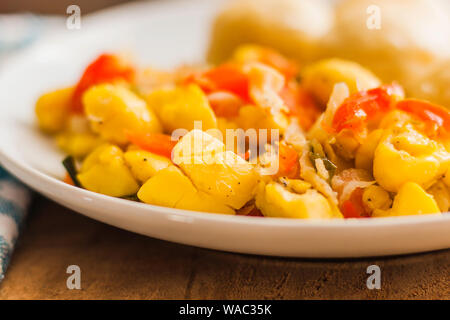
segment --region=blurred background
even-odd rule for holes
[[[122,3],[133,2],[130,0],[79,0],[75,1],[71,0],[2,0],[0,3],[0,13],[32,12],[42,14],[47,14],[66,15],[66,8],[70,5],[75,4],[82,8],[83,13],[88,13],[110,6]]]
[[[219,63],[225,60],[238,45],[245,43],[254,43],[271,47],[297,60],[303,65],[327,58],[340,58],[359,63],[377,75],[385,84],[396,80],[403,85],[409,94],[450,107],[450,33],[450,0],[228,0],[229,4],[223,7],[212,26],[208,59],[212,63]],[[0,0],[0,63],[4,62],[11,53],[32,43],[38,38],[42,39],[47,34],[65,25],[68,6],[75,4],[81,8],[81,17],[89,13],[120,4],[135,2],[130,0]],[[375,20],[379,15],[381,27],[369,28],[370,24],[376,26]],[[172,1],[170,0],[145,0],[149,1]]]

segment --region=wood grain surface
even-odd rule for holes
[[[219,252],[176,244],[149,238],[118,229],[82,216],[41,197],[37,197],[34,202],[32,212],[14,255],[5,280],[0,286],[0,299],[306,299],[450,299],[450,250],[409,256],[371,259],[337,260],[284,259]],[[382,273],[382,290],[368,290],[366,286],[366,267],[373,264],[380,266]],[[81,290],[69,290],[66,286],[67,277],[66,268],[74,264],[81,267]]]

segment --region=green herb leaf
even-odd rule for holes
[[[140,200],[137,196],[137,194],[135,194],[133,195],[126,196],[120,197],[123,199],[133,201],[140,202]]]
[[[75,186],[80,187],[82,187],[78,179],[77,178],[77,172],[74,158],[71,156],[67,156],[62,162],[62,163],[73,182],[74,182]]]

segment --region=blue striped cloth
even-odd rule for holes
[[[6,270],[26,216],[31,196],[31,192],[23,185],[0,166],[0,282],[4,279]],[[29,14],[10,15],[0,14],[0,65],[6,62],[9,56],[33,43],[45,30],[42,28],[44,20],[37,16]]]
[[[0,168],[0,283],[3,279],[13,250],[15,245],[24,220],[27,214],[27,210],[30,202],[31,195],[30,191],[1,167]]]

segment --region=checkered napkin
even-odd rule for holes
[[[4,274],[6,270],[19,233],[24,220],[26,216],[31,194],[29,190],[20,183],[1,167],[0,168],[0,281],[4,278]]]
[[[0,166],[0,283],[3,279],[15,245],[27,213],[31,196],[31,192],[23,185]],[[6,62],[8,58],[29,45],[49,31],[47,20],[37,16],[29,14],[22,14],[6,15],[0,14],[0,73],[1,71],[1,65]],[[50,24],[54,24],[54,19],[50,19]]]

